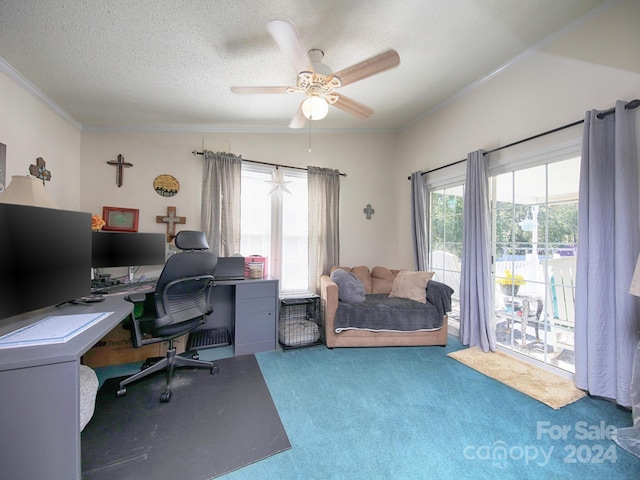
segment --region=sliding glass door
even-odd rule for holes
[[[579,158],[566,160],[508,172],[491,177],[492,233],[492,249],[495,286],[494,299],[496,337],[498,345],[574,373],[573,337],[578,207]]]

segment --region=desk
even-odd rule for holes
[[[109,297],[103,302],[87,305],[67,305],[57,308],[48,308],[30,316],[18,317],[0,322],[0,336],[49,316],[110,311],[114,313],[98,322],[65,343],[13,348],[0,350],[0,461],[3,477],[29,480],[50,479],[70,480],[81,478],[80,447],[80,358],[85,352],[131,313],[132,305],[119,297]]]
[[[276,350],[277,338],[279,302],[279,279],[266,277],[262,279],[252,279],[220,281],[216,280],[213,294],[214,312],[208,317],[207,322],[200,329],[219,327],[229,328],[232,332],[234,355],[241,355]]]
[[[80,449],[80,357],[132,312],[133,305],[123,299],[125,294],[107,295],[104,302],[87,305],[67,305],[57,308],[49,308],[32,315],[14,318],[0,322],[0,336],[52,315],[58,315],[114,311],[112,315],[98,322],[65,343],[5,349],[0,349],[0,462],[3,478],[31,480],[72,480],[81,478]],[[234,323],[234,354],[239,355],[276,349],[279,280],[269,278],[216,282],[222,289],[214,296],[215,310],[220,305],[224,317],[225,308],[219,302],[230,303],[231,315],[225,319]]]

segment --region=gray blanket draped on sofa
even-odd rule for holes
[[[403,332],[436,330],[442,327],[443,320],[447,312],[451,311],[451,296],[454,290],[445,284],[432,280],[427,283],[427,303],[422,303],[402,298],[390,297],[385,294],[367,294],[364,303],[352,303],[340,301],[335,316],[335,332],[352,329],[362,329],[376,331],[399,331]]]

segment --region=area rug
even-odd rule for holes
[[[254,354],[216,360],[221,371],[216,375],[211,375],[208,369],[176,368],[170,403],[159,403],[159,397],[165,386],[165,373],[161,372],[128,386],[126,396],[116,398],[119,378],[108,379],[98,393],[94,416],[82,432],[81,446],[82,478],[87,480],[126,479],[164,479],[199,480],[211,479],[291,448],[290,443]]]
[[[476,347],[451,352],[447,355],[473,369],[545,404],[556,410],[574,402],[585,396],[585,392],[575,387],[574,383],[570,380],[498,351],[486,353]]]

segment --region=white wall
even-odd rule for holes
[[[397,170],[396,181],[398,216],[396,247],[399,253],[398,264],[409,267],[413,264],[410,237],[410,183],[406,178],[413,172],[420,170],[424,171],[466,158],[468,152],[480,149],[488,150],[583,119],[587,110],[612,108],[617,100],[630,100],[640,97],[640,29],[637,24],[640,17],[640,2],[627,0],[565,36],[546,49],[512,66],[502,73],[467,94],[454,99],[416,124],[398,133],[396,155]],[[527,143],[527,148],[537,148],[544,142],[554,141],[551,136]],[[581,128],[577,127],[561,135],[582,136]]]
[[[101,214],[103,206],[110,206],[140,209],[139,231],[164,232],[165,226],[156,223],[156,216],[165,214],[167,206],[177,206],[177,214],[188,219],[183,229],[200,229],[201,164],[202,158],[191,153],[194,149],[202,150],[204,140],[229,146],[231,152],[246,159],[299,167],[311,165],[337,169],[347,174],[341,181],[340,223],[341,239],[341,263],[345,265],[396,265],[396,251],[393,247],[396,211],[394,186],[388,179],[393,177],[393,134],[311,134],[312,152],[308,152],[309,137],[305,134],[221,134],[145,133],[83,133],[81,146],[82,166],[81,205],[83,210]],[[180,182],[181,190],[176,196],[168,198],[160,197],[153,189],[153,179],[160,174],[171,174]],[[115,159],[121,153],[134,167],[124,168],[124,182],[121,188],[116,187],[115,167],[107,165],[107,161]],[[371,220],[366,220],[363,210],[370,203],[375,210]]]
[[[35,164],[38,157],[42,157],[46,163],[46,167],[51,173],[51,180],[46,182],[46,189],[53,201],[62,209],[79,210],[80,160],[80,131],[63,119],[4,74],[0,72],[0,143],[6,144],[6,184],[10,183],[11,175],[29,175],[29,165]]]

